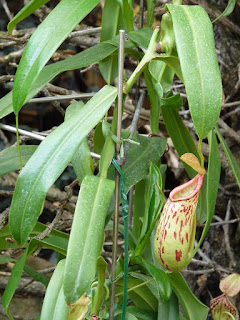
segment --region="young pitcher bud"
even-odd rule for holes
[[[191,261],[194,246],[196,227],[196,209],[199,193],[202,185],[203,175],[198,174],[198,175],[188,182],[172,190],[166,203],[163,209],[163,211],[158,224],[154,242],[154,249],[155,255],[160,264],[166,269],[173,272],[178,272],[184,269]]]

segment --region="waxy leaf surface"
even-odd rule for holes
[[[16,73],[13,90],[13,108],[16,115],[21,108],[33,84],[41,71],[52,55],[69,34],[82,19],[98,4],[100,0],[62,0],[51,12],[36,30],[30,39],[25,49]]]
[[[16,185],[9,216],[10,229],[15,239],[19,243],[24,244],[28,237],[42,211],[45,197],[48,190],[63,171],[71,159],[78,148],[82,140],[100,120],[109,108],[116,97],[117,93],[117,89],[110,86],[106,86],[98,92],[75,116],[70,118],[62,124],[55,130],[41,143],[36,151],[22,171],[18,178]]]
[[[209,132],[215,125],[219,116],[221,108],[222,94],[222,89],[221,78],[218,65],[214,43],[213,31],[211,22],[207,14],[202,7],[198,6],[172,5],[167,5],[172,17],[176,44],[181,66],[182,73],[185,86],[190,110],[194,125],[199,138],[205,138]]]
[[[95,276],[98,256],[100,255],[103,242],[104,228],[105,220],[108,207],[115,188],[115,182],[110,180],[93,176],[86,176],[83,181],[81,187],[75,212],[69,242],[63,283],[64,293],[67,303],[73,303],[83,295],[89,288]]]

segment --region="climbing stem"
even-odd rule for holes
[[[202,144],[202,139],[199,139],[198,146],[198,153],[200,157],[200,163],[203,168],[204,166],[204,157],[201,150]]]
[[[127,290],[128,293],[138,288],[146,285],[154,280],[153,278],[152,278],[148,280],[133,287]],[[117,293],[116,296],[117,297],[122,295],[123,293],[121,292],[119,293]]]
[[[18,128],[19,126],[19,122],[18,113],[16,116],[16,133],[17,145],[19,160],[20,166],[20,170],[22,170],[22,165],[21,154],[20,149],[19,136],[19,132]]]
[[[123,89],[123,93],[128,94],[134,84],[140,75],[143,71],[147,64],[149,62],[155,57],[156,51],[156,47],[159,34],[159,28],[156,28],[154,31],[152,36],[147,50],[145,54],[140,62],[128,80],[125,85]]]

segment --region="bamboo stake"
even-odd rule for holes
[[[119,205],[119,174],[115,169],[115,181],[116,185],[115,192],[115,210],[114,214],[113,233],[113,239],[112,258],[111,287],[111,297],[110,302],[109,319],[112,320],[114,319],[115,299],[115,292],[116,270],[117,251],[118,231],[118,227]],[[122,115],[123,90],[123,79],[124,57],[124,37],[125,33],[124,30],[119,30],[119,44],[118,67],[118,110],[117,133],[117,139],[121,139]],[[120,144],[116,144],[116,158],[118,159],[120,155]]]

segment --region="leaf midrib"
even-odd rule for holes
[[[87,229],[87,236],[89,233],[89,229],[92,224],[94,215],[94,211],[96,210],[96,205],[98,198],[99,191],[103,180],[103,178],[100,178],[96,192],[94,201],[91,212],[91,216]],[[88,241],[85,241],[83,250],[82,251],[80,266],[80,267],[77,274],[77,278],[75,282],[74,289],[71,297],[71,301],[75,294],[77,286],[79,282],[79,279],[81,274],[82,268],[82,264],[83,258],[85,255],[86,248],[88,244]]]
[[[43,172],[48,164],[49,164],[56,153],[69,138],[77,129],[84,121],[87,117],[97,109],[100,104],[104,103],[105,100],[109,98],[112,94],[112,93],[108,95],[100,102],[101,103],[96,104],[95,108],[91,109],[80,121],[75,127],[75,128],[68,133],[65,137],[64,139],[58,146],[52,154],[48,160],[43,167],[36,179],[28,195],[28,197],[25,203],[25,205],[23,209],[23,212],[21,222],[21,229],[22,231],[24,217],[25,217],[26,208],[30,199],[31,196],[35,188],[35,186],[38,182]]]
[[[27,76],[23,77],[25,78],[23,82],[22,80],[21,86],[19,87],[17,97],[18,97],[21,90],[21,88],[23,88],[28,78],[28,75],[30,75],[32,69],[35,65],[37,60],[38,60],[40,55],[42,55],[42,53],[47,45],[52,39],[52,37],[48,39],[36,57],[31,67],[28,72]],[[56,24],[56,26],[53,30],[53,34],[54,33],[58,30],[61,30],[61,27],[64,22],[64,21],[68,21],[69,17],[71,17],[75,12],[79,10],[79,6],[80,8],[82,6],[84,2],[88,2],[88,0],[82,0],[77,7],[70,12],[64,19],[61,23],[62,24]],[[41,71],[38,71],[35,77],[35,79],[40,72]],[[63,38],[63,42],[67,36],[66,34]],[[59,4],[61,4],[60,2]]]
[[[201,132],[200,136],[203,136],[205,119],[206,109],[205,96],[205,94],[203,82],[203,77],[201,64],[201,60],[199,57],[199,51],[196,49],[198,48],[197,43],[197,38],[193,22],[191,18],[192,18],[187,9],[186,6],[179,6],[185,13],[190,27],[192,31],[193,37],[194,48],[196,55],[197,62],[199,67],[197,69],[199,72],[200,82],[201,86],[201,90],[202,110],[203,115],[202,119],[204,119],[202,122],[201,127]]]

